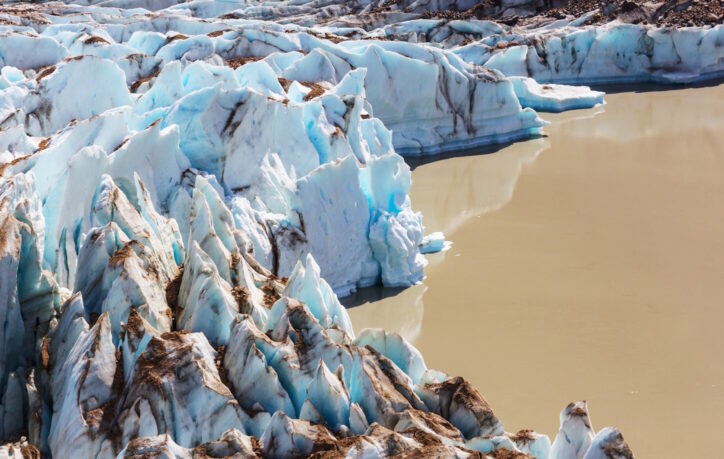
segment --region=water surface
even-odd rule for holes
[[[618,425],[638,458],[671,457],[722,457],[724,417],[724,90],[724,86],[669,91],[609,94],[604,107],[543,117],[553,122],[546,130],[547,138],[518,143],[491,154],[451,158],[420,165],[413,172],[412,206],[423,213],[428,232],[442,230],[454,244],[448,252],[431,256],[425,283],[349,310],[355,328],[379,327],[400,332],[422,351],[428,366],[468,378],[484,395],[510,432],[526,426],[554,436],[558,427],[558,412],[571,400],[588,399],[594,428]]]

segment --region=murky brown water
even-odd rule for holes
[[[554,122],[547,129],[548,138],[516,144],[493,154],[453,158],[422,165],[413,172],[412,206],[423,212],[428,231],[443,230],[454,245],[447,253],[431,256],[424,284],[349,311],[356,329],[373,326],[399,331],[420,349],[430,367],[468,378],[482,392],[510,432],[527,426],[554,436],[558,427],[558,413],[569,400],[588,399],[595,428],[618,425],[638,458],[694,457],[721,458],[724,451],[724,175],[724,86],[608,96],[604,107],[543,117]]]

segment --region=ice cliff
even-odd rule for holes
[[[561,413],[561,430],[553,442],[532,430],[509,434],[482,396],[465,381],[426,368],[422,355],[400,336],[367,329],[357,336],[337,296],[367,285],[407,286],[423,280],[424,254],[447,246],[441,233],[425,236],[420,214],[411,210],[411,172],[400,155],[426,154],[540,135],[545,124],[534,110],[557,111],[603,104],[603,93],[559,83],[700,80],[722,74],[722,26],[669,29],[630,24],[586,25],[586,16],[512,26],[468,17],[459,21],[437,16],[477,8],[476,2],[252,2],[113,0],[94,2],[0,5],[0,441],[0,457],[52,456],[123,457],[162,455],[169,457],[285,457],[298,455],[365,456],[415,455],[565,458],[633,457],[618,430],[593,431],[585,403],[572,404]],[[536,2],[503,2],[489,14],[528,11]]]

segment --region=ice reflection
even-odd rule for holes
[[[628,93],[608,94],[605,99],[610,102],[593,110],[589,110],[543,115],[543,118],[556,124],[555,132],[559,135],[581,138],[591,138],[627,142],[648,138],[657,139],[664,133],[675,140],[674,147],[684,146],[688,135],[692,130],[720,132],[722,122],[709,111],[700,108],[718,102],[710,99],[716,90],[708,88],[678,88],[674,90],[656,92],[654,98],[648,93],[642,94]],[[594,123],[586,123],[586,129],[581,129],[578,124],[568,122],[581,120],[579,113],[593,114],[601,117]],[[718,103],[724,102],[719,98]]]
[[[424,315],[423,297],[427,288],[424,284],[405,289],[387,289],[380,287],[373,287],[362,289],[352,296],[343,299],[343,303],[347,306],[356,333],[365,328],[375,328],[382,327],[388,331],[398,333],[410,342],[414,344],[421,332]],[[394,296],[395,307],[389,307],[389,303],[380,300]],[[352,306],[365,305],[362,307],[354,307]]]
[[[427,232],[442,231],[449,237],[463,224],[470,219],[499,209],[511,200],[519,177],[524,167],[532,163],[542,151],[550,147],[550,143],[544,137],[514,144],[494,153],[474,156],[462,156],[445,159],[446,164],[444,168],[437,167],[433,164],[425,164],[416,168],[413,175],[413,208],[422,212],[424,224]]]

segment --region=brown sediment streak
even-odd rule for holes
[[[109,42],[105,39],[101,37],[97,36],[90,36],[83,41],[83,44],[87,45],[92,44],[109,44]]]
[[[263,59],[259,57],[240,57],[228,59],[224,61],[226,65],[234,69],[244,65],[249,62],[255,62]]]
[[[522,429],[510,437],[511,440],[517,443],[525,444],[535,440],[535,436],[533,431],[529,429]]]
[[[39,82],[44,78],[54,72],[56,67],[54,65],[50,65],[52,66],[47,67],[36,77],[36,81]]]
[[[299,83],[311,89],[312,90],[303,97],[304,101],[308,101],[318,97],[324,94],[325,90],[322,86],[317,83],[304,81]]]
[[[154,79],[159,75],[161,69],[157,69],[151,74],[149,76],[140,78],[130,85],[130,92],[135,93],[139,88],[142,84],[149,82]]]
[[[168,38],[167,37],[166,43],[168,44],[173,42],[177,40],[184,40],[189,38],[189,37],[183,34],[176,34],[172,36]]]
[[[179,293],[185,267],[181,266],[177,275],[166,287],[165,292],[166,301],[172,315],[172,319],[171,323],[177,328],[176,319],[179,315]]]

